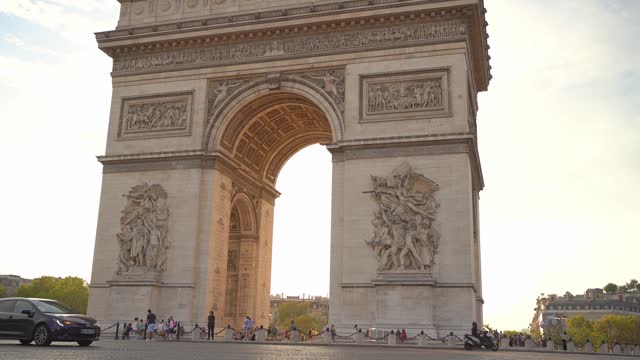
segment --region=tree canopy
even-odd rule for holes
[[[5,295],[5,289],[1,284],[0,286],[0,298],[4,297]]]
[[[605,291],[608,293],[615,293],[617,290],[618,292],[618,285],[617,285],[613,283],[607,283],[609,284],[605,285],[604,290]]]
[[[59,278],[48,276],[43,276],[32,281],[31,284],[22,286],[18,289],[17,296],[21,297],[44,298],[57,300],[67,305],[79,313],[86,314],[89,294],[87,285],[85,281],[78,277],[71,277]]]
[[[327,325],[328,321],[327,314],[312,310],[312,302],[302,301],[303,302],[295,301],[297,302],[290,301],[278,304],[278,318],[275,326],[280,329],[285,328],[289,328],[292,318],[295,322],[298,330],[305,333],[312,329],[320,331]]]

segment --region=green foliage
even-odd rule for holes
[[[76,277],[57,278],[49,276],[46,276],[33,280],[30,285],[24,285],[18,289],[17,296],[20,297],[43,298],[57,300],[67,305],[79,313],[86,314],[89,294],[87,284],[83,279]]]
[[[5,297],[5,291],[6,291],[4,287],[1,284],[0,287],[0,298]]]
[[[519,331],[511,330],[505,330],[507,331],[503,331],[503,334],[508,337],[513,336],[519,335],[520,333]]]
[[[542,338],[542,334],[539,328],[537,327],[533,327],[535,328],[530,328],[530,332],[531,338],[536,341],[537,341]]]
[[[585,320],[583,316],[572,317],[567,320],[567,335],[575,341],[579,345],[584,344],[588,338],[595,347],[603,341],[607,342],[611,347],[615,341],[627,344],[636,344],[640,343],[640,317],[634,316],[608,315],[597,321]]]
[[[310,329],[314,329],[320,331],[327,325],[328,321],[326,314],[312,311],[312,303],[304,301],[300,302],[283,302],[278,305],[278,321],[276,325],[278,329],[288,329],[290,326],[290,322],[292,319],[295,321],[297,329],[306,334]]]
[[[618,291],[618,285],[617,285],[613,283],[609,283],[604,287],[604,291],[608,293],[614,293]]]

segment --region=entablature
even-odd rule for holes
[[[423,45],[466,41],[471,52],[473,71],[479,91],[486,90],[490,79],[483,0],[421,0],[417,1],[385,0],[370,1],[349,1],[329,4],[325,6],[297,7],[295,11],[279,11],[277,17],[271,11],[213,18],[196,21],[144,26],[99,33],[95,34],[100,48],[115,60],[112,76],[124,76],[176,70],[221,66],[368,51],[391,48],[399,48]]]

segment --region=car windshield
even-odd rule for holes
[[[59,302],[55,301],[34,300],[33,302],[39,310],[45,313],[62,314],[72,314],[76,313],[75,311],[66,306]]]

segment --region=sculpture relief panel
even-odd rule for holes
[[[167,251],[170,245],[168,235],[169,208],[167,203],[168,195],[162,186],[158,184],[149,185],[145,183],[132,187],[128,194],[122,195],[128,200],[120,218],[121,232],[116,235],[120,250],[118,260],[117,275],[132,273],[136,274],[152,272],[161,272],[167,270]]]
[[[360,109],[360,121],[365,122],[414,119],[446,116],[450,116],[449,75],[448,69],[425,71],[396,74],[386,74],[366,76],[361,78]]]
[[[192,93],[174,94],[173,95],[123,99],[120,125],[118,139],[129,139],[155,137],[170,136],[181,136],[190,134],[192,106],[192,101],[193,97]]]
[[[378,206],[372,222],[374,235],[365,243],[373,249],[378,262],[378,271],[383,273],[388,271],[409,270],[431,273],[436,261],[440,238],[440,233],[433,227],[439,205],[434,195],[440,189],[437,183],[414,171],[408,163],[403,163],[388,176],[371,176],[372,191],[368,191],[373,197]]]
[[[147,71],[161,71],[169,67],[178,66],[216,66],[310,56],[320,55],[324,52],[336,53],[369,50],[380,48],[412,46],[467,36],[467,24],[461,20],[447,22],[405,25],[385,28],[322,34],[291,38],[280,38],[269,41],[261,40],[207,47],[133,55],[118,56],[114,57],[113,72]]]

